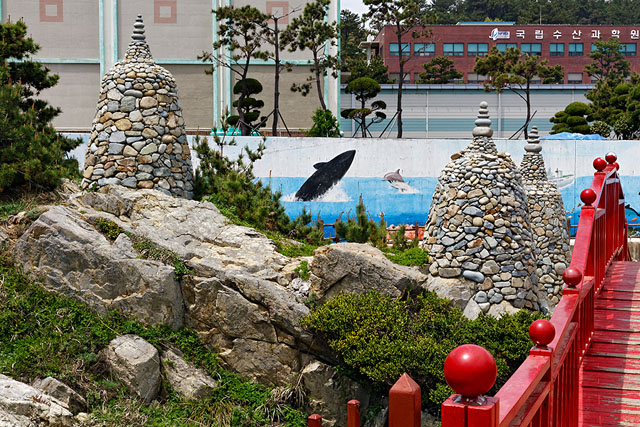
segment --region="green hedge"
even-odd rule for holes
[[[423,404],[433,413],[438,413],[440,404],[453,392],[444,381],[443,368],[444,361],[450,351],[462,344],[469,343],[480,345],[489,350],[496,360],[498,371],[497,387],[501,386],[525,359],[532,344],[528,335],[528,329],[531,323],[543,315],[524,311],[498,319],[482,314],[474,321],[467,320],[449,301],[437,297],[434,293],[424,292],[415,298],[407,299],[394,299],[373,291],[363,295],[341,294],[318,308],[303,320],[303,325],[325,338],[331,348],[339,354],[346,369],[360,379],[366,379],[382,392],[386,392],[405,371],[422,387]]]

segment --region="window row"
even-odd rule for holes
[[[413,43],[413,56],[435,56],[435,43]],[[443,56],[465,56],[465,43],[443,43]],[[467,43],[467,56],[484,56],[488,54],[489,50],[489,43]],[[405,43],[400,44],[395,43],[390,43],[390,56],[411,56],[411,43]],[[542,56],[542,43],[521,43],[519,48],[523,54],[534,56]],[[567,47],[566,52],[567,56],[584,56],[584,43],[567,43]],[[549,56],[565,56],[565,43],[551,43],[549,46]],[[636,56],[637,52],[637,47],[636,43],[621,43],[621,53],[625,56]],[[503,53],[509,48],[518,48],[518,43],[496,43],[496,48]],[[596,45],[592,43],[591,48],[592,52],[597,50]]]
[[[486,76],[473,73],[467,73],[466,76],[466,83],[471,84],[479,84],[483,83],[487,80]],[[567,73],[567,84],[583,84],[583,73]],[[399,73],[390,73],[389,76],[392,81],[398,82],[400,78]],[[404,79],[404,83],[411,83],[411,73],[405,73]],[[418,83],[420,79],[420,73],[413,73],[413,83]],[[538,77],[534,77],[531,84],[541,84],[542,80]],[[465,81],[462,77],[450,82],[452,83],[464,83]],[[595,78],[590,81],[595,82]]]

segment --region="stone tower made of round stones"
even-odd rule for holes
[[[556,305],[560,298],[563,284],[562,274],[570,262],[570,241],[566,221],[566,216],[562,198],[555,184],[548,180],[544,160],[541,154],[542,148],[539,142],[537,128],[533,127],[529,135],[529,140],[525,147],[526,152],[520,165],[524,187],[527,192],[530,220],[534,242],[534,250],[537,262],[537,275],[540,282],[539,289],[546,294],[552,304]]]
[[[103,76],[100,95],[85,158],[82,187],[101,186],[117,184],[132,188],[156,189],[170,195],[187,198],[193,198],[193,174],[189,149],[175,80],[167,70],[155,63],[146,40],[142,16],[138,14],[132,37],[124,59]]]
[[[527,209],[527,199],[518,168],[507,153],[499,153],[492,139],[492,131],[486,102],[482,102],[473,132],[473,140],[467,148],[451,156],[452,161],[441,172],[433,197],[425,232],[425,249],[433,256],[433,262],[429,270],[432,275],[465,282],[474,295],[468,304],[477,304],[483,312],[495,313],[511,310],[504,304],[517,308],[525,307],[534,310],[546,310],[546,298],[540,298],[537,291],[536,263],[533,252],[532,238]]]

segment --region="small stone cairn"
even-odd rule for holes
[[[563,283],[562,274],[568,265],[570,258],[570,243],[564,207],[562,198],[555,184],[548,180],[544,160],[541,154],[542,148],[539,141],[537,128],[533,127],[529,135],[529,140],[525,147],[525,153],[520,167],[522,172],[523,184],[527,193],[530,218],[534,241],[534,250],[537,262],[537,273],[540,283],[540,291],[545,293],[554,306],[560,300]]]
[[[507,153],[499,153],[492,139],[492,131],[486,102],[482,102],[473,132],[473,140],[467,148],[451,156],[452,161],[441,172],[433,197],[425,233],[425,247],[434,259],[429,271],[434,276],[451,280],[467,281],[474,292],[472,298],[483,312],[489,312],[492,306],[499,305],[500,311],[509,311],[505,304],[517,309],[525,307],[534,310],[546,310],[547,301],[542,301],[537,291],[536,263],[533,252],[533,244],[527,209],[527,199],[518,168]]]
[[[193,195],[193,176],[190,153],[175,80],[167,70],[155,63],[146,40],[142,16],[138,15],[130,43],[123,61],[116,64],[102,79],[101,90],[85,160],[82,187],[87,188],[96,185],[100,187],[111,184],[117,184],[132,188],[155,189],[170,195],[191,199]]]

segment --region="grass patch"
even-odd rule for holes
[[[302,280],[308,280],[310,276],[310,271],[309,266],[307,261],[302,261],[299,266],[295,269],[294,270]]]
[[[246,380],[221,368],[217,356],[205,348],[194,331],[187,329],[175,331],[165,326],[147,327],[113,312],[105,316],[98,315],[82,304],[70,298],[48,292],[30,280],[17,268],[0,258],[0,373],[27,382],[40,377],[53,376],[85,395],[94,420],[97,424],[115,426],[146,425],[162,426],[167,425],[263,426],[270,425],[305,426],[305,416],[298,410],[281,402],[274,402],[271,389]],[[171,346],[180,349],[191,363],[201,368],[218,381],[219,386],[210,398],[193,401],[182,400],[165,386],[159,401],[147,406],[128,394],[127,390],[106,372],[98,354],[115,337],[123,334],[137,334],[158,348]]]
[[[391,261],[396,264],[406,266],[423,266],[429,264],[430,260],[428,252],[423,249],[418,247],[415,247],[404,250],[400,250],[393,248],[389,248],[385,251],[383,251],[385,256]]]

